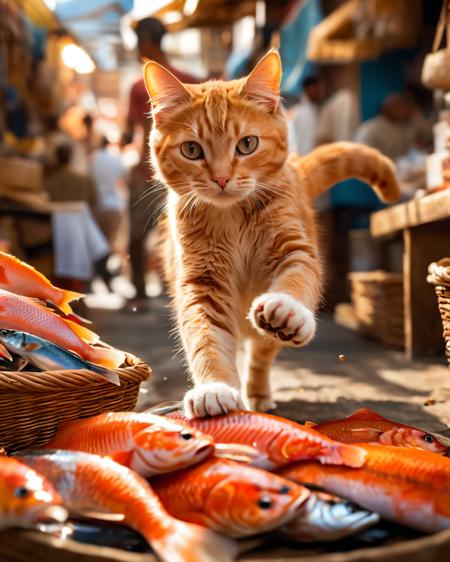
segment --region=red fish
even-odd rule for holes
[[[201,461],[214,453],[214,445],[212,437],[203,434],[199,431],[163,417],[145,413],[121,412],[113,412],[74,421],[64,422],[59,426],[56,435],[45,447],[51,449],[61,449],[82,451],[108,456],[146,477],[179,469]]]
[[[63,522],[67,517],[67,512],[62,506],[62,499],[50,483],[33,469],[13,458],[0,455],[0,529],[11,527],[17,527],[26,528],[33,527],[37,524],[50,521]]]
[[[168,417],[181,421],[211,436],[219,443],[236,443],[251,446],[258,450],[261,455],[258,465],[264,468],[278,467],[297,460],[310,459],[316,459],[323,463],[340,464],[355,467],[361,466],[364,462],[366,452],[361,448],[354,445],[341,444],[326,437],[310,428],[276,416],[250,411],[237,410],[225,415],[203,418],[187,419],[182,412],[174,411],[167,413]]]
[[[75,300],[81,299],[84,295],[79,293],[62,289],[55,286],[42,274],[34,268],[12,255],[0,251],[0,288],[23,296],[35,298],[52,303],[66,314],[71,314],[72,310],[69,303]]]
[[[449,448],[439,441],[435,436],[422,430],[403,424],[389,420],[369,409],[364,408],[358,410],[349,416],[345,418],[310,426],[320,433],[342,443],[359,443],[364,442],[405,447],[415,447],[445,455],[449,453]]]
[[[64,319],[27,297],[22,297],[6,291],[0,290],[0,327],[30,333],[77,353],[83,358],[95,364],[114,369],[123,363],[125,356],[123,352],[110,348],[96,347],[89,345],[99,340],[98,336],[87,328]]]
[[[436,455],[430,452],[412,448],[401,448],[376,445],[361,445],[367,453],[366,462],[361,468],[350,468],[339,466],[322,466],[315,462],[295,463],[279,470],[278,474],[295,482],[320,486],[329,492],[346,498],[369,510],[379,514],[383,518],[427,532],[436,532],[450,528],[450,459]]]
[[[269,531],[290,521],[301,509],[310,495],[310,491],[268,472],[240,464],[229,460],[213,459],[184,470],[152,479],[152,486],[164,506],[171,515],[182,520],[201,525],[235,538],[247,537]]]
[[[86,453],[67,451],[32,451],[21,456],[22,460],[48,478],[57,489],[69,509],[76,512],[102,512],[110,514],[122,515],[125,523],[142,534],[163,562],[229,562],[234,559],[236,545],[230,540],[202,527],[177,520],[170,516],[164,508],[148,483],[134,472],[108,458]]]

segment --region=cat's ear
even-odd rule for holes
[[[280,86],[282,70],[280,56],[276,50],[271,50],[261,59],[250,74],[246,79],[240,92],[264,105],[269,111],[273,111],[277,107],[280,97]]]
[[[185,87],[172,73],[162,66],[154,61],[147,61],[144,68],[144,79],[147,91],[150,97],[153,113],[153,118],[157,121],[163,119],[165,112],[174,108],[178,102],[189,97],[189,92]]]

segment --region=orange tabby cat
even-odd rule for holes
[[[194,386],[185,396],[185,408],[188,416],[218,415],[242,405],[241,384],[236,363],[237,348],[243,337],[248,341],[249,363],[246,378],[246,403],[252,409],[265,410],[273,407],[269,379],[270,365],[282,346],[304,346],[313,338],[316,327],[314,314],[321,294],[321,269],[312,199],[344,178],[357,177],[371,184],[384,202],[397,199],[399,191],[391,162],[374,149],[351,143],[339,143],[322,146],[305,157],[287,154],[286,118],[279,97],[281,65],[278,53],[272,50],[258,64],[247,78],[230,82],[212,81],[197,85],[184,85],[162,66],[150,60],[145,67],[145,81],[151,99],[154,123],[150,139],[153,164],[158,178],[168,186],[167,233],[165,245],[166,270],[173,294],[177,323]]]

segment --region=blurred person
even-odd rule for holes
[[[148,304],[145,279],[148,261],[145,246],[146,237],[153,225],[152,220],[158,208],[161,204],[161,196],[158,187],[152,179],[153,173],[150,163],[149,138],[152,122],[149,99],[145,85],[144,80],[140,79],[132,87],[130,93],[127,126],[124,136],[124,143],[131,142],[133,136],[137,129],[143,130],[143,142],[140,161],[130,172],[129,183],[129,194],[130,234],[129,253],[132,281],[136,291],[135,297],[128,302],[126,309],[134,311],[146,311]],[[162,40],[166,32],[166,28],[158,19],[149,17],[139,21],[136,26],[135,31],[137,35],[139,59],[151,59],[168,68],[177,78],[186,83],[195,83],[198,79],[177,70],[168,63],[165,53],[161,49]]]
[[[128,170],[123,163],[119,155],[114,154],[110,148],[110,144],[107,138],[103,136],[100,148],[93,153],[90,169],[95,186],[96,196],[95,216],[98,224],[108,241],[113,252],[116,247],[116,241],[123,216],[125,204],[120,192],[120,184],[126,182],[128,178]]]
[[[414,121],[414,106],[406,97],[398,93],[394,93],[386,97],[382,103],[379,115],[369,120],[362,123],[357,130],[355,137],[355,141],[376,148],[394,161],[406,154],[413,148],[416,136],[416,127]]]
[[[354,75],[352,67],[340,65],[330,68],[330,74],[334,87],[334,92],[325,102],[320,112],[317,128],[316,143],[318,145],[333,142],[353,140],[356,131],[360,121],[358,99],[353,86],[354,80]]]
[[[97,202],[95,184],[90,176],[78,173],[71,168],[72,159],[74,153],[73,146],[69,144],[62,144],[56,148],[55,153],[56,162],[54,170],[44,179],[44,187],[48,193],[52,202],[85,202],[93,213]],[[109,252],[94,264],[95,271],[102,279],[109,290],[113,276],[109,271],[107,265],[111,253]],[[63,282],[67,281],[65,288],[71,289],[75,290],[73,284],[64,279]],[[87,289],[83,288],[82,293]]]
[[[289,150],[302,155],[309,153],[315,147],[319,115],[319,107],[324,97],[324,91],[322,81],[316,76],[308,76],[302,82],[302,88],[303,92],[300,103],[290,109],[290,118],[288,122]]]

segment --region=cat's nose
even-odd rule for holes
[[[229,177],[213,177],[212,180],[216,183],[223,189],[225,189],[226,186],[230,179]]]

